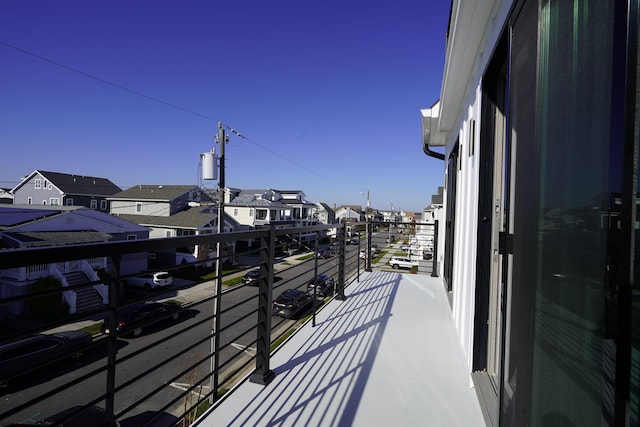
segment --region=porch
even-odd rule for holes
[[[429,275],[374,271],[364,274],[345,289],[346,301],[333,300],[316,315],[315,325],[311,319],[271,357],[270,368],[275,374],[273,381],[265,386],[250,382],[248,378],[241,382],[195,423],[201,427],[228,425],[260,425],[369,426],[385,425],[420,426],[485,426],[477,397],[466,369],[442,281]]]

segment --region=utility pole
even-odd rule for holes
[[[215,297],[213,300],[213,311],[211,341],[211,371],[212,375],[209,401],[212,405],[217,399],[217,392],[219,384],[219,363],[217,363],[220,349],[219,331],[220,327],[220,312],[223,276],[222,273],[223,266],[222,257],[222,247],[221,240],[218,239],[216,245],[216,278]],[[225,153],[226,135],[221,122],[218,122],[218,141],[220,145],[219,156],[219,173],[218,196],[218,205],[217,230],[220,235],[224,230],[224,208],[225,186]]]
[[[224,214],[225,181],[225,154],[226,134],[221,122],[219,122],[218,125],[219,132],[218,137],[220,145],[219,168],[219,179],[218,198],[219,196],[218,205],[218,233],[223,232],[224,222],[223,218]],[[217,244],[218,246],[218,260],[220,260],[220,240]]]

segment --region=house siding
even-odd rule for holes
[[[489,425],[510,426],[543,425],[640,425],[640,344],[635,338],[640,327],[640,314],[628,297],[637,285],[629,281],[639,269],[628,261],[636,242],[637,223],[632,213],[637,205],[637,123],[637,56],[638,1],[608,1],[552,2],[544,0],[487,1],[480,14],[474,4],[453,1],[438,130],[446,134],[444,206],[456,212],[447,212],[439,234],[451,229],[445,248],[438,259],[449,271],[450,298],[454,322],[470,373],[490,378],[496,388],[477,389]],[[487,223],[501,232],[499,240],[482,231]],[[489,86],[504,82],[506,89],[503,93]],[[485,146],[495,143],[501,152],[494,153]],[[627,23],[635,36],[627,39]],[[497,215],[486,214],[489,205]],[[500,69],[501,60],[509,69]]]
[[[111,214],[118,215],[137,215],[160,216],[169,216],[172,211],[170,203],[165,201],[159,201],[137,200],[131,199],[133,200],[110,200],[111,205],[110,208]]]
[[[60,188],[74,188],[78,191],[78,187],[70,187],[62,182],[58,183],[50,179],[38,172],[34,172],[23,182],[13,189],[13,204],[17,205],[24,204],[40,205],[81,206],[109,213],[109,204],[107,200],[108,194],[102,194],[101,190],[105,191],[105,187],[99,187],[83,186],[84,192],[65,191]],[[53,179],[68,180],[72,180],[75,175],[42,172],[52,175]],[[106,181],[106,179],[82,177],[77,177],[77,181],[87,181],[94,182],[98,179],[101,183]],[[117,191],[117,187],[111,184],[111,188]],[[99,192],[93,193],[89,192],[93,189]]]

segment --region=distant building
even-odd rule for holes
[[[11,190],[14,205],[68,206],[81,206],[107,213],[109,212],[109,205],[107,198],[123,190],[107,179],[95,177],[36,170],[26,177],[15,187]]]
[[[150,238],[161,238],[218,233],[218,211],[216,207],[211,205],[211,197],[199,187],[194,185],[137,185],[109,197],[112,214],[148,228]],[[162,253],[150,254],[149,264],[159,268],[165,265],[171,265],[175,260],[175,253]],[[196,246],[186,249],[198,259],[206,259],[212,256],[213,248]],[[224,228],[226,232],[237,231],[241,228],[237,222],[225,215]]]
[[[136,240],[148,238],[148,230],[134,223],[86,207],[70,206],[19,206],[1,205],[0,210],[0,249],[67,245],[72,244]],[[76,284],[99,280],[96,270],[112,271],[111,259],[102,257],[81,260],[71,263],[57,263],[9,269],[0,271],[0,299],[25,294],[30,285],[42,277],[54,276],[62,280],[64,288],[72,282]],[[108,302],[108,295],[105,285],[101,284],[75,291],[64,291],[63,295],[71,313],[88,310],[94,305]],[[120,261],[120,274],[136,273],[147,268],[147,253],[123,255]],[[20,314],[25,310],[24,302],[9,304],[9,311],[13,314]]]
[[[342,205],[335,210],[335,217],[337,221],[342,222],[357,222],[364,221],[364,217],[363,212],[361,206],[353,205]]]
[[[317,219],[320,223],[327,224],[332,224],[336,222],[336,215],[334,210],[330,206],[325,203],[320,202],[316,204],[315,208],[313,208],[311,214],[313,218]]]

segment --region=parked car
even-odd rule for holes
[[[335,283],[333,278],[325,274],[321,274],[317,276],[316,280],[312,279],[307,283],[307,293],[313,296],[314,288],[315,286],[316,290],[316,295],[318,296],[325,297],[334,293]]]
[[[81,331],[63,331],[53,334],[36,334],[4,344],[0,346],[0,386],[6,386],[8,377],[13,374],[24,372],[34,367],[43,368],[53,361],[65,359],[76,359],[80,357],[83,351],[92,341],[91,334]]]
[[[389,263],[394,269],[403,268],[410,268],[416,266],[418,266],[418,262],[414,261],[409,258],[401,257],[392,257],[389,262]]]
[[[260,277],[260,271],[259,269],[255,269],[247,272],[242,278],[242,282],[244,285],[251,286],[258,286]]]
[[[385,242],[387,243],[391,243],[395,241],[396,239],[394,235],[390,235],[392,236],[385,238]]]
[[[116,333],[123,335],[130,335],[137,337],[141,335],[144,328],[156,323],[169,319],[176,320],[179,318],[181,305],[174,302],[148,302],[135,304],[122,308],[117,312],[116,325]],[[109,334],[109,319],[103,319],[102,331]]]
[[[128,278],[124,280],[124,284],[128,286],[133,286],[142,287],[146,290],[152,290],[167,287],[173,285],[173,279],[171,275],[167,272],[157,272],[155,273],[150,273],[139,276],[133,277]]]
[[[313,305],[313,297],[306,292],[296,289],[288,289],[278,296],[273,303],[273,314],[276,315],[287,318],[291,318],[309,308]]]
[[[371,246],[371,250],[373,254],[378,254],[382,252],[381,248],[376,244],[372,244]]]
[[[331,256],[331,252],[327,249],[319,249],[318,252],[318,257],[324,259],[330,258]]]
[[[411,245],[407,244],[404,244],[401,246],[401,250],[406,251],[412,250],[411,249]]]
[[[359,239],[356,237],[355,237],[347,240],[347,244],[356,245],[359,243]]]

